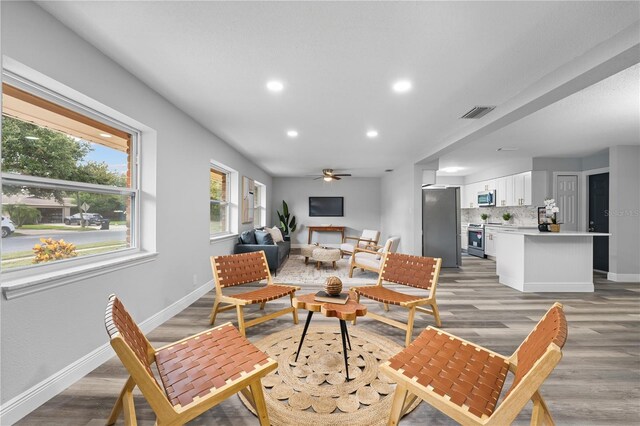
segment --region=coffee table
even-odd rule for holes
[[[346,321],[353,321],[358,317],[366,315],[367,307],[357,302],[356,294],[349,291],[349,299],[346,304],[339,304],[315,301],[315,294],[309,294],[297,296],[293,299],[293,304],[296,308],[309,310],[296,355],[295,361],[297,362],[298,357],[312,317],[314,312],[320,312],[327,317],[334,317],[339,320],[343,347],[343,353],[345,364],[346,381],[350,380],[349,375],[347,358],[347,341],[350,350],[351,346]]]

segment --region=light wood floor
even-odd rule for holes
[[[497,283],[494,262],[465,256],[461,270],[442,270],[437,296],[445,330],[504,354],[511,354],[551,304],[557,300],[564,304],[569,326],[569,334],[562,361],[542,388],[542,392],[558,425],[623,425],[640,424],[640,283],[621,284],[607,281],[600,275],[595,276],[596,290],[594,294],[524,294]],[[115,357],[22,420],[19,425],[103,425],[126,377],[126,372]],[[177,340],[208,327],[208,317],[213,301],[213,290],[178,315],[149,334],[150,341],[157,346]],[[258,425],[257,421],[235,396],[191,423],[202,425]],[[402,425],[438,425],[455,423],[423,402],[418,408],[403,419]],[[288,315],[249,329],[248,336],[251,341],[292,326],[292,318]],[[401,344],[405,341],[401,330],[364,318],[356,326],[388,336]],[[140,425],[153,425],[155,418],[142,396],[138,395],[135,402]],[[433,322],[430,316],[418,314],[415,323],[416,333]],[[220,314],[216,324],[235,320],[234,310]],[[529,424],[530,405],[518,417],[517,424]],[[397,318],[404,318],[406,313],[394,307],[388,314]],[[379,304],[366,302],[373,312],[383,312]],[[316,315],[314,324],[332,320]],[[317,291],[318,286],[305,286],[305,291]],[[266,311],[279,309],[284,303],[270,307]],[[292,256],[289,262],[300,261]],[[301,313],[301,325],[306,316]]]

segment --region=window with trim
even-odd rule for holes
[[[230,233],[230,190],[231,182],[230,178],[231,172],[213,164],[210,167],[210,237],[214,237],[224,235]]]
[[[266,186],[260,182],[254,181],[255,185],[254,190],[254,227],[266,226]]]
[[[3,83],[1,168],[2,172],[2,245],[1,266],[3,271],[21,268],[40,267],[51,263],[72,262],[77,258],[102,255],[113,252],[136,248],[136,204],[138,192],[136,177],[137,133],[102,115],[34,85],[15,86]]]

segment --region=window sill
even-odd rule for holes
[[[210,237],[210,244],[218,243],[219,242],[234,239],[238,237],[238,233],[232,233],[228,234],[218,235]]]
[[[106,274],[114,271],[138,265],[152,261],[157,257],[158,253],[154,252],[149,252],[141,253],[139,252],[134,254],[96,262],[86,265],[81,265],[69,268],[59,271],[36,274],[31,275],[27,277],[6,278],[6,275],[2,277],[2,290],[4,297],[8,300],[24,296],[65,285],[82,280]]]

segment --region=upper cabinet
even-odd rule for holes
[[[543,206],[547,190],[547,174],[543,171],[528,171],[522,173],[501,177],[494,179],[469,184],[464,186],[462,208],[473,208],[477,207],[477,193],[481,191],[490,190],[496,190],[496,206],[530,206],[532,205]]]

